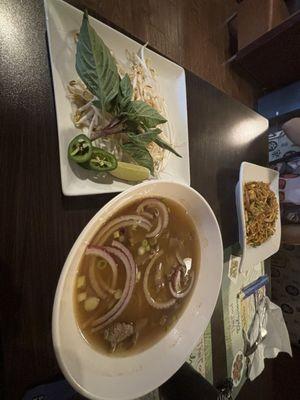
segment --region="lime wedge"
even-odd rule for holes
[[[146,168],[145,167],[129,163],[123,162],[118,162],[118,164],[117,168],[111,171],[110,172],[111,175],[119,179],[125,180],[128,181],[142,181],[149,178],[150,176],[150,171]]]

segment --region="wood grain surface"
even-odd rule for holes
[[[88,221],[113,195],[66,198],[61,193],[56,120],[51,79],[46,42],[43,3],[32,0],[23,1],[11,0],[0,4],[0,86],[0,108],[1,136],[0,159],[1,205],[0,215],[1,309],[1,354],[0,358],[2,398],[12,400],[21,398],[26,388],[54,379],[60,372],[53,352],[51,336],[51,313],[56,284],[65,259],[75,239]],[[186,71],[192,186],[201,192],[210,203],[219,220],[225,245],[233,243],[237,238],[234,192],[240,162],[244,160],[265,164],[267,157],[267,142],[264,119],[240,104],[226,96],[192,73]],[[214,359],[215,363],[214,370],[217,382],[224,378],[224,366],[222,350],[222,323],[219,316],[220,303],[213,321]],[[138,29],[136,24],[125,28],[135,35]],[[128,24],[129,12],[126,7],[123,24]],[[99,10],[105,6],[105,2],[99,2]],[[160,43],[168,41],[166,35]]]

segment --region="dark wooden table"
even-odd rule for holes
[[[0,52],[0,92],[1,144],[0,148],[1,194],[0,226],[1,294],[1,349],[0,357],[2,398],[11,400],[20,399],[26,388],[51,380],[60,372],[53,352],[51,336],[51,313],[55,289],[63,263],[75,239],[88,221],[114,195],[105,195],[77,197],[64,197],[61,191],[56,120],[46,41],[44,12],[42,2],[10,0],[1,4]],[[208,200],[214,211],[220,224],[225,247],[237,241],[237,226],[234,193],[241,161],[245,160],[265,165],[267,158],[266,121],[256,113],[229,98],[190,72],[186,71],[192,186]],[[214,375],[217,383],[226,377],[224,346],[223,327],[218,303],[212,323],[214,354]],[[254,382],[248,392],[254,396],[259,385]],[[264,388],[269,384],[261,379]]]

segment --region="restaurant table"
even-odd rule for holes
[[[53,350],[51,335],[51,314],[56,285],[65,259],[75,239],[89,220],[115,194],[74,197],[64,197],[61,188],[56,118],[47,47],[43,2],[10,0],[1,4],[0,37],[1,48],[0,59],[0,98],[1,140],[0,152],[1,190],[0,250],[1,270],[0,381],[0,398],[12,400],[21,398],[26,388],[55,379],[60,373]],[[225,247],[237,241],[238,233],[234,194],[239,172],[240,163],[245,160],[262,165],[267,163],[268,152],[266,131],[267,123],[264,118],[230,98],[190,72],[186,70],[187,98],[191,175],[191,186],[201,193],[211,205],[219,222]],[[225,350],[221,307],[219,299],[212,321],[213,359],[214,382],[218,385],[226,376]],[[264,399],[271,398],[270,368],[267,364],[267,369],[256,382],[244,385],[242,399],[253,398],[256,393],[264,394]]]

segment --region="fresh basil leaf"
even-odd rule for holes
[[[163,131],[159,128],[156,128],[152,129],[144,133],[150,133],[159,134]]]
[[[103,41],[89,24],[87,12],[84,12],[81,28],[78,39],[76,55],[76,70],[80,77],[92,94],[96,96],[99,100],[100,109],[104,110],[117,95],[119,90],[119,80],[120,80],[115,60],[111,54],[110,51]]]
[[[133,88],[128,74],[124,74],[126,75],[121,79],[119,87],[119,92],[117,98],[117,106],[118,104],[120,110],[124,110],[127,106],[131,100],[133,95]]]
[[[128,104],[126,110],[122,113],[126,115],[129,120],[139,121],[144,126],[149,129],[154,128],[159,124],[167,122],[167,120],[159,114],[156,110],[146,103],[140,100],[132,101]]]
[[[120,82],[120,91],[123,97],[131,100],[131,99],[133,95],[133,89],[129,75],[126,73]]]
[[[136,143],[134,143],[129,142],[122,145],[123,150],[128,153],[133,160],[139,165],[143,166],[149,169],[153,176],[154,170],[153,160],[149,152],[144,146],[135,144]]]
[[[157,129],[149,130],[149,131],[138,134],[132,133],[131,132],[127,133],[128,137],[130,140],[132,142],[139,145],[148,145],[148,144],[156,139],[158,135],[161,131],[159,128],[155,128]]]
[[[139,130],[140,125],[137,121],[129,120],[127,119],[126,115],[123,114],[125,113],[121,113],[121,116],[125,117],[126,130],[125,128],[124,131],[131,132],[135,132]]]
[[[132,143],[134,143],[138,145],[147,145],[151,142],[156,138],[157,134],[147,133],[137,134],[131,133],[127,133],[128,137]]]
[[[154,141],[156,144],[162,148],[167,150],[171,152],[177,156],[181,158],[183,157],[173,149],[169,144],[159,137],[157,137]]]
[[[94,106],[100,109],[101,109],[102,105],[100,101],[101,100],[93,100],[92,103]]]

